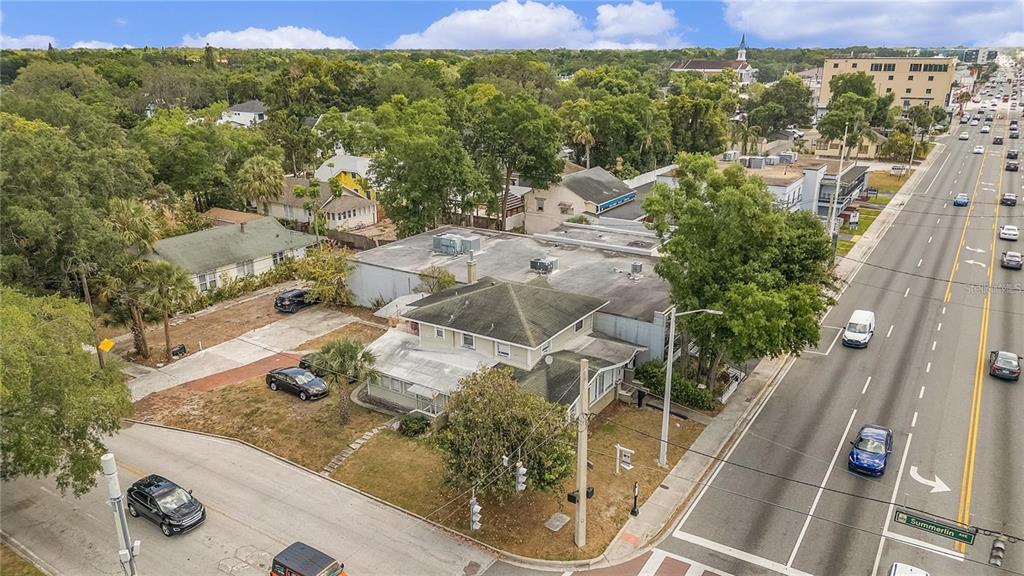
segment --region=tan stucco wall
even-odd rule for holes
[[[555,229],[563,222],[586,211],[586,203],[574,193],[559,184],[555,184],[548,190],[531,190],[524,195],[525,209],[525,226],[527,234],[544,233]],[[572,205],[572,214],[561,214],[560,203],[567,203]],[[537,209],[537,198],[544,198],[544,207],[542,211]]]
[[[818,106],[822,107],[827,106],[831,97],[830,80],[836,75],[849,73],[864,72],[873,77],[877,94],[883,96],[890,91],[895,95],[894,106],[903,107],[905,100],[909,100],[909,105],[926,104],[930,106],[945,106],[945,98],[950,93],[955,74],[956,58],[926,58],[853,58],[825,59]],[[923,71],[923,64],[948,64],[947,71]],[[892,71],[871,71],[871,64],[892,64],[896,68]],[[922,71],[910,71],[911,64],[922,64]],[[905,92],[909,87],[910,93]]]

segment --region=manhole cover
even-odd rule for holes
[[[463,571],[465,576],[474,576],[480,572],[481,566],[480,564],[474,561],[470,561],[464,568]]]

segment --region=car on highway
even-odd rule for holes
[[[274,557],[271,567],[271,576],[346,576],[343,564],[326,554],[302,542],[295,542],[283,550]]]
[[[875,326],[875,316],[872,311],[864,310],[855,310],[852,314],[850,319],[844,330],[842,338],[842,344],[847,347],[866,348],[872,338]]]
[[[1019,131],[1011,131],[1009,134],[1009,138],[1012,139],[1019,139]]]
[[[329,391],[326,382],[308,370],[296,367],[277,368],[267,373],[265,378],[268,387],[274,391],[282,390],[297,395],[301,401],[320,399],[328,395]]]
[[[1015,241],[1019,239],[1019,230],[1017,225],[1006,224],[1001,226],[999,230],[999,238],[1002,240],[1006,240]]]
[[[1024,358],[1015,353],[1006,351],[991,351],[989,357],[989,374],[997,378],[1014,381],[1018,381],[1020,376],[1021,366],[1021,362]]]
[[[1005,166],[1005,170],[1008,171],[1012,171],[1016,172],[1019,171],[1019,166],[1018,162],[1014,161],[1008,161]]]
[[[970,126],[975,126],[979,125],[979,122],[977,118],[970,120]]]
[[[984,152],[984,147],[981,145],[975,145],[973,149],[973,153],[976,154],[983,154]]]
[[[964,115],[960,117],[959,123],[962,124],[966,124],[970,121],[969,120],[968,116]]]
[[[1019,153],[1019,151],[1015,149],[1012,149],[1007,151],[1007,156],[1006,154],[1007,159],[1015,160],[1018,159]]]
[[[848,470],[872,476],[880,476],[884,474],[889,454],[891,454],[893,446],[893,434],[890,429],[875,425],[866,425],[861,428],[855,440],[851,441],[852,447],[849,454],[848,463]]]
[[[1000,199],[1000,204],[1004,206],[1017,206],[1017,195],[1014,193],[1007,192],[1003,193]]]
[[[274,305],[275,309],[281,312],[293,313],[305,307],[316,303],[315,299],[309,295],[308,291],[304,289],[292,289],[279,294],[275,299]]]
[[[1004,140],[1003,137],[999,136],[994,136],[992,141],[993,145],[999,145],[1003,144]]]
[[[989,125],[983,125],[981,128],[980,132],[983,133],[989,133],[991,130],[991,126]]]
[[[1012,251],[1006,251],[1001,254],[1000,264],[1002,268],[1021,270],[1022,268],[1022,255],[1020,252]]]
[[[187,532],[201,525],[206,519],[205,507],[199,500],[192,496],[191,490],[186,490],[175,483],[159,475],[152,474],[135,482],[127,491],[127,508],[129,515],[136,518],[141,516],[159,525],[164,535],[169,537]]]
[[[958,193],[954,198],[953,202],[953,206],[960,207],[965,207],[969,205],[969,196],[965,193]]]
[[[959,135],[958,139],[961,140],[968,140],[970,136],[968,132],[961,132]]]

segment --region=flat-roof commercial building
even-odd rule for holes
[[[915,105],[924,104],[931,106],[948,106],[956,69],[957,58],[949,57],[839,57],[825,59],[818,101],[818,108],[826,108],[832,96],[830,84],[831,79],[840,74],[864,72],[873,77],[877,95],[895,94],[894,105],[906,110]]]

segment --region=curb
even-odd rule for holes
[[[0,540],[9,547],[20,557],[40,571],[48,576],[60,576],[62,573],[56,570],[55,568],[44,561],[15,539],[4,531],[0,530]]]

